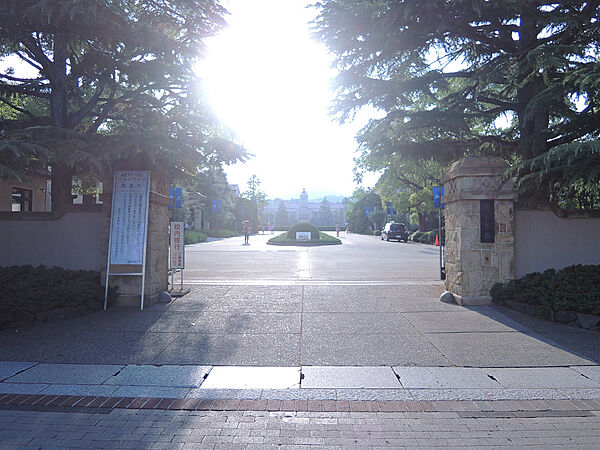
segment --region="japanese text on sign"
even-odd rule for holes
[[[171,268],[178,269],[184,269],[184,222],[171,222],[171,243],[170,248],[171,264]]]
[[[139,265],[143,264],[143,248],[147,222],[148,203],[149,171],[115,171],[115,180],[113,196],[113,208],[111,216],[111,224],[112,228],[110,253],[111,257],[110,264]]]

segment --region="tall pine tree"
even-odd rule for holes
[[[55,211],[71,204],[71,177],[79,170],[91,170],[91,165],[115,158],[141,155],[178,173],[187,170],[194,171],[199,164],[236,160],[242,156],[242,150],[223,137],[218,122],[210,116],[198,93],[199,89],[194,78],[194,65],[202,54],[205,39],[219,31],[224,24],[225,11],[216,0],[174,0],[168,1],[106,0],[4,0],[0,5],[0,57],[16,58],[34,75],[18,75],[10,66],[0,72],[0,101],[16,114],[11,117],[4,115],[0,118],[0,165],[8,171],[15,160],[25,157],[41,160],[52,167],[52,204]]]
[[[519,187],[531,197],[556,200],[556,184],[571,185],[581,181],[592,190],[600,179],[600,148],[598,144],[600,115],[599,11],[600,1],[424,0],[418,2],[386,0],[323,0],[317,4],[319,15],[315,22],[316,33],[334,54],[339,71],[336,109],[343,121],[365,104],[386,112],[383,118],[371,121],[360,137],[362,147],[376,156],[400,155],[404,158],[423,159],[435,158],[446,163],[465,154],[496,154],[518,163]]]

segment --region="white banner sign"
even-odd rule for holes
[[[144,238],[146,233],[148,209],[148,194],[150,186],[150,180],[149,171],[137,170],[129,171],[115,171],[115,178],[111,218],[111,233],[110,264],[117,265],[143,265]]]
[[[311,240],[311,232],[296,232],[296,240],[303,241],[307,241]]]
[[[171,222],[170,238],[170,245],[171,267],[173,269],[184,269],[185,260],[184,257],[184,222]]]

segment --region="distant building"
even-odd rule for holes
[[[29,170],[24,173],[21,181],[14,180],[8,181],[0,181],[0,211],[5,212],[33,212],[50,211],[51,206],[50,201],[49,192],[47,192],[49,175],[46,171],[40,170],[35,171]]]
[[[229,184],[229,188],[230,188],[233,194],[234,198],[236,198],[240,197],[241,193],[240,192],[239,185],[235,184]]]
[[[299,198],[297,199],[284,200],[280,199],[269,200],[268,205],[264,208],[265,216],[276,218],[280,202],[283,201],[286,209],[290,224],[301,222],[307,222],[321,226],[329,226],[333,227],[337,224],[344,225],[345,221],[345,210],[343,202],[328,202],[330,214],[324,216],[321,209],[323,202],[309,202],[307,191],[303,188]],[[276,223],[277,227],[283,225]]]

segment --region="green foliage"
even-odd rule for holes
[[[0,71],[0,100],[4,108],[0,120],[0,155],[9,151],[12,156],[0,159],[0,176],[16,176],[28,162],[52,166],[53,196],[52,206],[59,209],[69,203],[71,176],[93,171],[97,174],[116,159],[138,158],[161,167],[172,175],[194,174],[198,166],[216,165],[246,158],[244,150],[233,142],[209,108],[198,85],[195,69],[206,39],[223,28],[225,11],[216,0],[177,0],[166,2],[120,0],[107,2],[92,1],[7,0],[0,4],[0,57],[10,56],[20,59],[35,75],[22,78],[7,64]],[[4,114],[6,107],[12,113]]]
[[[262,210],[267,203],[266,194],[260,190],[260,186],[261,182],[257,176],[253,174],[247,183],[248,189],[242,193],[242,197],[243,197],[253,202],[256,206],[258,211],[262,211]]]
[[[354,192],[348,204],[346,211],[346,215],[351,232],[358,233],[371,234],[373,228],[380,228],[379,224],[374,224],[365,213],[365,208],[370,207],[375,211],[378,209],[382,210],[382,205],[380,196],[372,190],[366,190],[363,188],[357,188]],[[377,216],[374,218],[381,222],[381,217]]]
[[[285,227],[289,226],[289,218],[285,204],[282,199],[280,200],[277,211],[275,221],[276,226],[281,227]]]
[[[185,233],[185,244],[188,245],[197,243],[206,242],[208,236],[204,233],[196,231],[186,230]]]
[[[400,156],[403,160],[431,160],[447,163],[466,155],[495,155],[524,164],[518,175],[527,176],[527,162],[555,148],[570,144],[564,151],[571,154],[600,136],[599,120],[600,78],[598,18],[600,6],[599,2],[573,1],[542,2],[503,0],[494,1],[422,0],[418,2],[385,0],[321,0],[316,5],[320,13],[315,21],[315,34],[333,52],[339,72],[337,97],[334,108],[343,122],[367,104],[384,114],[382,118],[371,120],[358,137],[360,148],[375,159]],[[541,182],[537,196],[547,199],[553,195],[552,186]],[[598,167],[596,156],[581,153],[581,162]],[[596,175],[591,180],[592,188],[600,179]],[[580,179],[574,178],[566,181],[567,186]]]
[[[513,167],[511,174],[517,178],[516,186],[520,203],[527,206],[548,202],[557,209],[562,211],[593,210],[600,210],[600,145],[599,140],[584,142],[576,142],[557,146],[546,153],[530,160],[523,161]]]
[[[439,236],[439,229],[435,229],[427,232],[423,232],[418,230],[413,233],[409,235],[409,240],[415,242],[432,245],[435,244],[435,238],[437,234]]]
[[[375,230],[374,232],[373,230],[373,235],[376,236],[381,236],[381,230]]]
[[[319,211],[316,219],[317,225],[323,226],[330,225],[333,221],[333,217],[329,201],[324,197],[322,201],[321,200]]]
[[[240,235],[240,233],[234,230],[220,229],[222,230],[205,230],[204,233],[208,236],[216,238],[228,238],[238,236]]]
[[[321,233],[319,232],[318,228],[313,225],[309,223],[299,223],[294,225],[288,230],[287,234],[287,238],[290,239],[296,240],[296,232],[311,232],[311,240],[318,241],[320,238]]]
[[[495,302],[501,303],[506,300],[516,300],[523,303],[538,305],[538,311],[539,315],[545,315],[552,311],[566,310],[592,314],[600,314],[600,265],[573,265],[558,271],[550,269],[542,273],[530,273],[518,280],[510,281],[504,284],[498,283],[492,287],[490,294]]]
[[[100,309],[104,302],[104,288],[100,285],[101,277],[98,271],[69,270],[56,267],[50,268],[26,265],[18,266],[0,267],[0,329],[9,325],[27,321],[34,313],[49,311],[59,308],[70,307],[91,311]],[[111,289],[109,295],[112,300],[116,294],[116,289]]]
[[[337,238],[322,232],[320,232],[317,239],[312,239],[315,234],[311,234],[311,240],[309,241],[297,241],[295,238],[295,233],[293,238],[289,238],[288,232],[285,232],[273,238],[269,239],[268,244],[277,245],[301,246],[324,245],[337,245],[341,244],[341,240]]]

